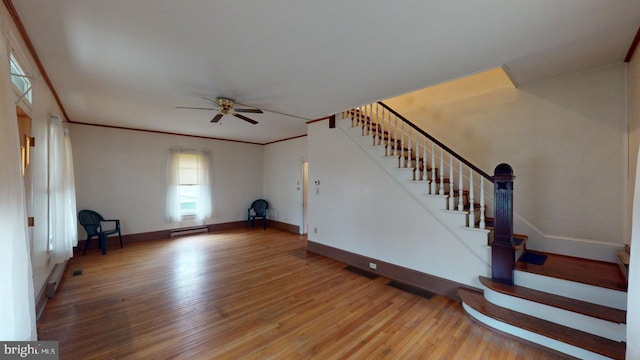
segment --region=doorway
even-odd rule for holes
[[[35,144],[34,138],[32,136],[32,119],[27,113],[18,106],[16,106],[16,110],[18,125],[20,146],[21,162],[21,168],[24,184],[25,198],[27,215],[28,233],[31,252],[33,254],[33,229],[35,220],[34,220],[33,197],[33,175],[31,163],[32,163],[32,149]]]
[[[303,160],[302,165],[302,225],[300,229],[300,233],[304,235],[308,233],[308,161]]]

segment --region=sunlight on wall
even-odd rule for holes
[[[429,87],[383,101],[393,108],[401,108],[411,104],[418,99],[426,105],[436,105],[478,96],[479,95],[502,89],[512,89],[516,87],[502,67],[499,67]]]

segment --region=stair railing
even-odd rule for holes
[[[343,118],[351,118],[352,127],[361,127],[363,136],[372,136],[372,146],[385,145],[385,156],[397,156],[399,168],[413,169],[413,180],[425,183],[426,187],[426,193],[430,195],[448,195],[447,210],[467,211],[467,227],[486,229],[486,216],[488,205],[484,197],[491,194],[485,191],[485,183],[494,184],[494,178],[464,158],[382,102],[377,102],[343,112]],[[475,199],[478,194],[480,199]]]

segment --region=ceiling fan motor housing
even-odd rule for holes
[[[224,98],[216,98],[217,102],[221,109],[221,113],[225,115],[226,115],[233,109],[234,105],[234,101],[230,99]]]

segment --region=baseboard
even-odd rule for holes
[[[47,279],[41,288],[36,296],[35,301],[36,308],[35,309],[36,315],[36,319],[39,319],[47,303],[49,298],[53,297],[54,294],[61,282],[65,272],[68,260],[62,263],[56,264],[51,270],[49,274]]]
[[[315,253],[344,263],[382,276],[394,280],[420,288],[446,297],[455,301],[461,301],[457,290],[462,287],[478,291],[478,289],[460,283],[414,270],[404,267],[368,257],[308,240],[307,243],[307,251]],[[376,269],[370,269],[369,263],[376,263]]]
[[[273,220],[269,220],[268,225],[274,228],[290,232],[296,234],[300,234],[300,228],[299,226],[281,222]]]
[[[40,290],[36,296],[35,301],[35,306],[36,320],[40,320],[39,319],[43,312],[47,303],[48,299],[46,292],[46,282],[45,284]]]
[[[246,227],[246,221],[234,221],[236,222],[231,222],[215,224],[209,224],[208,227],[208,231],[211,232],[225,231],[228,230],[241,229]]]
[[[528,249],[545,252],[594,260],[615,263],[617,262],[617,252],[624,249],[624,243],[613,243],[587,239],[576,238],[546,234],[521,217],[516,215],[514,218],[514,231],[518,233],[528,234],[528,239],[526,245]]]
[[[124,244],[145,241],[163,239],[171,239],[171,232],[177,229],[167,229],[163,230],[132,234],[123,234],[122,239]],[[230,222],[214,224],[207,224],[208,232],[215,232],[239,229],[246,227],[246,221],[236,221],[234,222]],[[77,249],[83,249],[86,240],[79,240],[78,242]],[[115,241],[117,242],[117,235],[108,237],[108,243]],[[93,238],[91,243],[97,245],[97,238]]]

